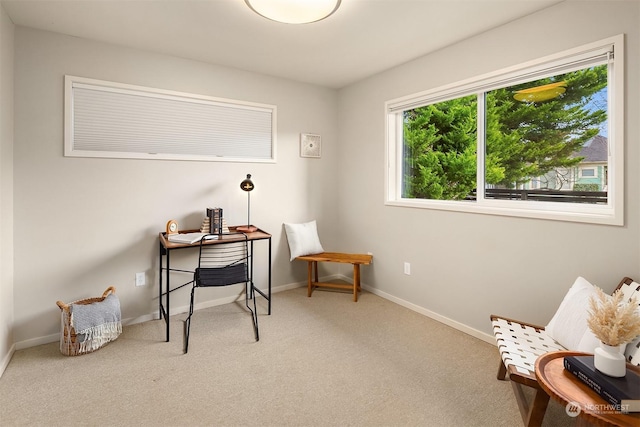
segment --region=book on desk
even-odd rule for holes
[[[185,233],[169,234],[167,237],[168,241],[174,243],[181,243],[192,244],[200,241],[205,235],[207,240],[213,240],[218,239],[218,235],[212,235],[208,233],[194,232],[189,233]]]
[[[568,356],[564,358],[564,368],[571,373],[610,404],[614,405],[619,412],[640,412],[640,374],[627,369],[625,376],[619,378],[606,375],[598,371],[594,366],[594,356]]]

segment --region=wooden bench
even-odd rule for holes
[[[329,252],[322,252],[322,253],[297,257],[296,260],[308,261],[308,297],[311,297],[313,290],[317,287],[324,287],[336,289],[353,290],[353,300],[357,303],[358,293],[361,289],[360,284],[360,265],[369,265],[372,261],[372,255],[366,254],[356,254]],[[329,262],[348,263],[353,264],[353,284],[344,284],[321,282],[318,281],[318,262]]]

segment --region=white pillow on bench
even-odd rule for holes
[[[324,252],[317,233],[317,228],[316,221],[314,220],[306,223],[296,224],[285,223],[284,225],[288,243],[290,250],[290,261],[293,261],[296,257],[300,256],[316,254]]]

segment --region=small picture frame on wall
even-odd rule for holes
[[[300,137],[300,157],[321,158],[321,136],[316,134],[302,133]]]

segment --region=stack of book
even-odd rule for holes
[[[640,412],[640,374],[627,369],[625,376],[619,378],[606,375],[598,371],[594,366],[594,356],[568,356],[564,358],[564,365],[565,369],[574,375],[595,392],[618,411],[623,413],[634,412]]]
[[[210,233],[215,234],[223,234],[223,208],[207,208],[207,216],[210,220]]]

